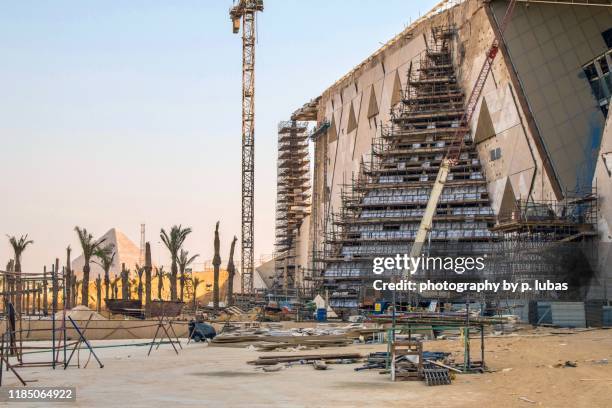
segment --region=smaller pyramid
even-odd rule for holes
[[[139,263],[140,251],[137,245],[132,241],[122,232],[116,228],[112,228],[98,239],[104,239],[104,245],[113,244],[115,253],[114,261],[110,271],[111,279],[115,274],[119,275],[121,271],[121,266],[124,262],[127,269],[131,269],[132,272],[135,271],[135,265]],[[83,274],[84,258],[82,254],[71,262],[71,269],[80,280]],[[102,277],[105,271],[96,263],[90,261],[90,279],[95,279],[99,273]],[[91,261],[99,261],[95,256]],[[80,247],[76,247],[74,252],[79,251]]]

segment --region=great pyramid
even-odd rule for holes
[[[116,253],[114,261],[110,271],[111,279],[114,274],[120,275],[121,270],[121,266],[123,262],[129,270],[135,271],[135,265],[139,263],[140,253],[138,246],[131,241],[123,232],[115,228],[112,228],[99,239],[105,239],[104,244],[113,244]],[[71,268],[75,272],[77,277],[81,278],[84,264],[84,258],[82,254],[74,259],[71,264]],[[97,264],[90,262],[91,269],[90,276],[92,280],[99,274],[103,276],[105,271]],[[81,248],[76,247],[75,252]],[[98,261],[95,257],[93,260]]]

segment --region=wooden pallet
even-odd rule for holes
[[[423,363],[422,342],[410,340],[408,341],[395,341],[391,347],[391,381],[402,380],[421,380],[423,377]],[[418,360],[411,369],[403,369],[401,361],[404,356],[417,356]]]

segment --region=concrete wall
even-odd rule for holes
[[[603,128],[604,117],[592,93],[589,83],[584,74],[582,66],[608,49],[600,33],[612,27],[612,8],[542,4],[518,4],[504,36],[508,51],[547,151],[548,151],[562,187],[570,190],[589,186],[593,175],[594,165]],[[507,1],[494,1],[491,6],[497,21],[501,21],[507,5]]]
[[[510,211],[513,203],[512,198],[556,199],[559,195],[556,191],[554,173],[548,164],[548,158],[530,113],[526,99],[512,66],[509,54],[503,46],[493,65],[491,73],[488,77],[472,121],[472,136],[476,141],[480,159],[483,164],[494,211],[498,214]],[[467,93],[473,88],[483,62],[485,54],[495,38],[494,22],[492,12],[486,6],[469,15],[469,19],[462,23],[456,22],[460,28],[456,46],[457,52],[456,62],[459,79]],[[490,152],[498,148],[502,156],[498,159],[492,160]]]
[[[602,137],[601,147],[596,160],[595,174],[593,180],[593,186],[596,187],[599,195],[599,215],[598,226],[601,242],[612,243],[612,115],[609,115]]]
[[[597,279],[601,282],[602,294],[592,294],[591,298],[608,299],[612,299],[612,115],[608,115],[602,138],[601,147],[597,157],[593,185],[597,187],[597,192],[599,197],[598,228],[600,242],[599,245],[599,266],[600,274]]]

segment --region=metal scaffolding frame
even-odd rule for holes
[[[511,262],[525,247],[536,251],[529,259],[533,270],[553,276],[559,265],[549,263],[547,244],[588,240],[593,236],[596,217],[596,192],[554,203],[517,200],[512,214],[495,214],[491,207],[485,174],[475,145],[469,133],[469,123],[465,122],[465,95],[458,83],[452,62],[452,47],[455,29],[447,26],[433,28],[425,50],[415,58],[409,67],[407,85],[400,102],[392,108],[390,124],[379,127],[381,133],[373,139],[369,158],[362,161],[359,173],[341,187],[341,208],[330,216],[324,235],[325,248],[317,253],[325,266],[323,272],[312,276],[329,294],[330,306],[340,313],[353,313],[359,308],[371,308],[375,299],[386,295],[374,291],[370,284],[376,278],[372,273],[372,258],[409,253],[426,206],[438,171],[447,151],[458,151],[456,163],[452,167],[436,208],[425,251],[453,256],[471,254],[503,254],[485,273],[492,279],[510,278],[521,279],[521,262]],[[447,276],[436,271],[428,272],[414,279],[447,278],[459,281],[479,278],[466,275]],[[466,135],[460,140],[456,136],[461,130]]]

